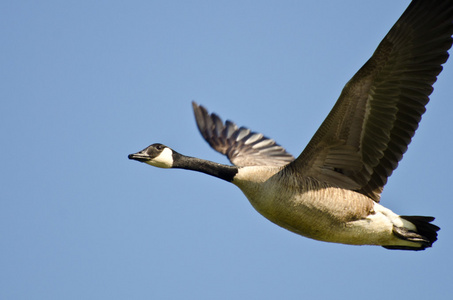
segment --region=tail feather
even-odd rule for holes
[[[410,230],[406,228],[402,227],[398,227],[394,226],[393,231],[394,235],[401,239],[417,243],[421,244],[419,247],[403,246],[383,246],[384,248],[394,250],[423,250],[431,246],[437,239],[437,233],[440,229],[439,227],[431,223],[435,219],[434,217],[414,216],[399,216],[403,219],[412,223],[416,227],[416,231]]]

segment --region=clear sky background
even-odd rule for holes
[[[279,1],[230,1],[0,1],[0,128],[1,134],[0,183],[0,299],[409,299],[451,299],[453,234],[452,163],[453,61],[445,64],[419,129],[402,162],[384,190],[382,203],[398,213],[408,215],[433,215],[442,229],[433,248],[421,252],[391,251],[379,247],[338,245],[310,240],[281,229],[258,214],[235,186],[206,175],[182,170],[163,170],[128,160],[126,156],[156,142],[161,142],[184,154],[226,163],[226,159],[209,148],[196,129],[190,102],[194,100],[222,116],[273,138],[297,157],[333,105],[345,84],[372,54],[380,41],[409,4],[409,0]]]

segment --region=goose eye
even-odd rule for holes
[[[164,146],[163,148],[163,145],[156,145],[156,149],[160,151],[163,150]]]

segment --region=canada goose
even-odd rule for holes
[[[162,144],[153,144],[141,151],[127,157],[159,168],[180,168],[202,172],[231,182],[241,189],[255,209],[265,217],[276,224],[300,235],[322,241],[358,245],[380,245],[388,249],[423,250],[435,243],[440,228],[432,224],[434,217],[410,216],[400,216],[379,204],[381,192],[389,177],[396,168],[413,136],[433,90],[432,86],[448,57],[448,51],[452,45],[453,23],[453,0],[414,0],[384,38],[373,55],[346,85],[332,110],[301,154],[295,159],[273,140],[228,121],[224,122],[215,114],[209,114],[204,107],[192,103],[198,128],[203,137],[212,148],[228,157],[232,166],[183,155]]]

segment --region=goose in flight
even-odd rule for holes
[[[448,51],[452,45],[453,23],[453,0],[414,0],[380,43],[373,55],[345,86],[335,105],[301,154],[296,159],[273,140],[230,121],[223,122],[216,114],[211,114],[203,107],[193,102],[195,118],[200,133],[213,149],[227,156],[232,165],[225,165],[183,155],[162,144],[153,144],[143,150],[127,157],[159,168],[180,168],[202,172],[230,182],[239,187],[257,211],[275,224],[306,237],[322,241],[355,245],[379,245],[388,249],[423,250],[436,242],[438,227],[432,223],[433,217],[398,215],[380,204],[380,195],[388,178],[396,168],[417,128],[433,90],[432,86],[448,57]]]

